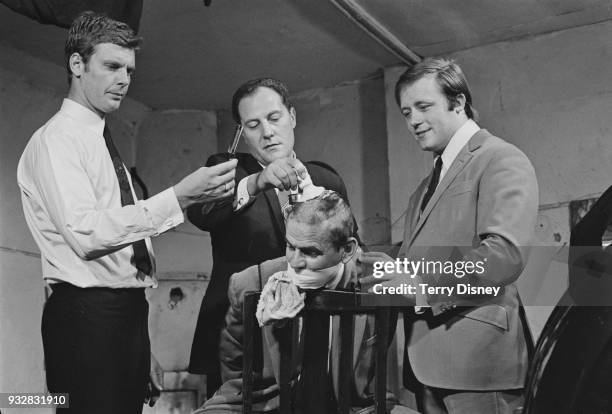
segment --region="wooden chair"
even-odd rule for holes
[[[350,404],[353,355],[354,321],[353,316],[357,314],[375,314],[375,332],[377,339],[375,347],[375,413],[380,414],[386,413],[386,366],[390,319],[393,304],[389,303],[381,304],[377,295],[349,292],[322,290],[307,295],[305,307],[299,316],[303,316],[304,344],[299,385],[302,399],[298,407],[292,407],[292,395],[291,372],[294,345],[297,323],[290,322],[282,329],[286,332],[279,336],[280,359],[280,414],[288,414],[293,412],[293,408],[297,408],[304,413],[327,413],[329,384],[326,380],[327,374],[330,315],[340,315],[340,345],[337,413],[349,414]],[[250,414],[252,410],[253,371],[261,368],[260,350],[255,352],[256,346],[261,343],[261,333],[256,321],[255,314],[260,292],[246,292],[244,300],[243,314],[244,330],[243,388],[243,413]]]

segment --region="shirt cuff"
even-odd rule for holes
[[[151,221],[152,226],[155,230],[154,237],[184,222],[184,216],[175,193],[173,186],[145,200],[137,202],[141,203]]]
[[[419,275],[415,275],[413,279],[416,287],[416,293],[415,298],[416,304],[414,308],[416,314],[420,314],[424,313],[427,309],[431,307],[428,303],[426,295],[422,292],[420,288],[422,283],[422,279]]]
[[[239,181],[236,193],[234,204],[234,211],[238,211],[242,209],[248,205],[251,201],[255,199],[255,197],[252,197],[248,192],[248,185],[247,187],[248,178],[252,176],[250,175]],[[255,173],[251,175],[256,175]]]

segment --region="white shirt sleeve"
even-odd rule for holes
[[[250,175],[239,181],[236,193],[234,204],[234,211],[239,211],[251,203],[255,198],[248,193],[248,188],[247,184],[248,178],[252,176]],[[255,173],[251,175],[256,175]]]
[[[138,240],[157,235],[183,222],[184,218],[172,187],[146,200],[139,200],[133,205],[108,208],[108,205],[119,204],[110,199],[119,196],[118,192],[108,191],[96,194],[93,182],[102,179],[87,170],[87,158],[82,148],[75,144],[74,138],[61,134],[54,134],[47,139],[40,140],[37,151],[30,161],[37,164],[30,167],[33,183],[40,196],[41,201],[55,227],[79,257],[86,259],[91,259],[106,255]],[[112,171],[102,171],[101,174],[115,174],[114,168]]]
[[[422,293],[420,284],[423,283],[420,275],[417,275],[413,278],[416,288],[415,302],[416,302],[414,309],[416,314],[421,314],[425,312],[430,306],[427,300],[427,296]]]

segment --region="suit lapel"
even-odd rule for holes
[[[489,133],[485,130],[481,129],[472,137],[459,153],[444,176],[442,180],[438,185],[435,191],[416,223],[415,227],[411,233],[410,239],[408,243],[408,247],[412,245],[413,241],[435,206],[444,192],[450,185],[469,162],[473,156],[473,152],[482,145],[482,143]],[[425,187],[423,187],[420,199],[423,197]],[[420,204],[417,204],[414,209],[418,211]]]
[[[419,218],[420,212],[420,207],[425,194],[426,193],[428,184],[431,179],[432,174],[430,174],[420,185],[417,190],[419,195],[414,201],[414,203],[409,211],[411,211],[410,224],[410,234],[414,234]]]
[[[282,240],[284,240],[285,234],[285,224],[284,217],[282,213],[278,197],[276,193],[275,189],[268,189],[263,194],[267,202],[274,220],[275,227],[277,235]]]

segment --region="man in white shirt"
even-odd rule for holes
[[[18,178],[26,221],[41,252],[43,276],[53,291],[44,308],[42,326],[48,390],[52,392],[70,394],[70,413],[141,413],[150,372],[153,385],[161,389],[158,365],[150,353],[147,323],[148,307],[143,288],[156,287],[155,264],[149,239],[183,222],[183,209],[196,202],[212,201],[233,195],[236,162],[232,161],[210,168],[204,166],[184,178],[176,185],[145,200],[136,200],[132,184],[105,124],[105,115],[117,109],[127,92],[135,66],[135,56],[140,40],[127,25],[100,14],[85,12],[75,19],[69,31],[65,49],[65,56],[69,79],[69,92],[59,112],[33,134],[19,162]]]
[[[405,310],[406,346],[409,359],[405,364],[405,378],[416,379],[420,408],[425,413],[511,413],[521,404],[528,359],[529,340],[524,318],[520,316],[520,302],[514,282],[521,273],[526,263],[538,209],[538,191],[535,173],[530,161],[519,149],[481,129],[475,121],[470,90],[461,68],[450,60],[429,58],[411,67],[399,79],[395,87],[396,100],[411,132],[421,148],[434,154],[433,174],[423,180],[410,199],[406,213],[405,233],[398,259],[435,264],[419,272],[418,278],[391,272],[385,284],[412,283],[418,290],[417,303],[425,306]],[[363,253],[361,260],[368,264],[393,260],[383,253]],[[464,291],[468,285],[478,290],[478,294]],[[430,289],[422,290],[424,283]]]
[[[237,89],[232,100],[232,114],[236,123],[242,126],[244,141],[250,153],[237,153],[238,163],[236,174],[237,193],[234,200],[210,204],[197,204],[190,207],[187,212],[188,219],[200,229],[210,232],[213,251],[213,267],[210,281],[200,310],[193,342],[189,370],[194,373],[207,374],[207,392],[210,397],[220,384],[219,347],[219,337],[229,304],[227,294],[230,275],[255,264],[282,256],[285,251],[285,224],[281,206],[288,201],[287,190],[298,185],[298,181],[309,174],[314,184],[337,192],[346,199],[345,185],[339,175],[329,166],[320,162],[301,162],[294,153],[294,129],[297,122],[296,111],[290,101],[287,87],[276,79],[262,78],[248,81]],[[214,165],[227,158],[227,154],[215,154],[208,159],[207,165]]]

